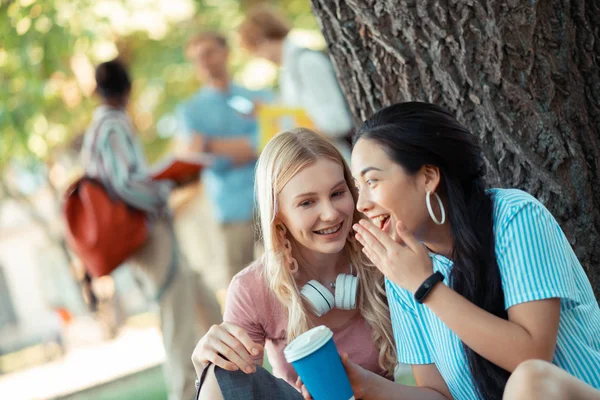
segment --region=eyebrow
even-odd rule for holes
[[[363,176],[367,173],[371,171],[379,171],[381,172],[382,170],[376,167],[374,167],[370,166],[372,167],[367,167],[363,169],[360,173],[361,178]]]
[[[307,196],[312,196],[318,194],[315,192],[308,192],[306,193],[302,193],[295,196],[294,199],[295,199]],[[343,179],[339,181],[339,182],[332,186],[332,188],[335,188],[340,185],[346,183],[345,179]]]

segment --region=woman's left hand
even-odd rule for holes
[[[419,287],[433,272],[432,263],[425,246],[421,243],[409,232],[401,221],[397,222],[396,228],[398,235],[404,246],[396,242],[387,234],[382,231],[370,220],[363,219],[352,227],[356,230],[356,239],[362,244],[364,253],[387,278],[401,287],[414,293]]]
[[[305,400],[313,400],[312,396],[311,396],[306,387],[303,383],[300,377],[298,377],[296,382],[295,384],[296,388],[300,391],[304,399]]]
[[[367,370],[351,361],[347,353],[340,354],[343,365],[352,388],[355,398],[360,399],[364,398],[369,391],[372,384],[372,377],[376,375],[372,372]],[[299,376],[295,384],[295,385],[301,393],[304,399],[305,400],[314,400],[300,378]]]

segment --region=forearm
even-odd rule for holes
[[[103,176],[110,181],[111,185],[117,196],[128,204],[138,209],[148,212],[157,211],[166,205],[171,187],[169,183],[160,181],[154,181],[144,172],[137,172],[144,164],[144,160],[135,158],[135,152],[130,149],[130,145],[125,138],[127,134],[114,130],[110,135],[107,142],[100,148],[100,170]]]
[[[444,400],[448,399],[447,397],[435,390],[430,388],[410,386],[399,384],[375,374],[372,374],[365,388],[365,392],[363,398],[365,400],[402,400],[406,399],[417,400]]]
[[[439,283],[426,299],[425,305],[429,308],[468,346],[487,360],[511,372],[523,361],[534,358],[547,360],[551,360],[554,349],[548,349],[548,346],[541,346],[525,328],[515,323],[498,317],[478,307],[445,285]]]
[[[257,158],[256,152],[249,139],[245,138],[233,138],[231,139],[210,139],[207,145],[207,152],[220,156],[227,157],[236,165],[242,165],[251,162]]]
[[[165,182],[157,182],[150,180],[130,180],[126,181],[118,179],[112,181],[113,188],[118,196],[131,206],[146,212],[153,212],[166,206],[170,189],[169,185]]]

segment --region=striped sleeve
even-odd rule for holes
[[[111,183],[111,187],[121,199],[131,206],[152,214],[160,212],[166,205],[171,186],[168,182],[152,181],[141,167],[145,165],[144,160],[139,160],[135,149],[124,124],[119,121],[113,120],[104,123],[99,134],[100,139],[97,150],[100,156],[99,172],[103,181]]]
[[[397,350],[398,362],[406,364],[431,364],[434,362],[430,354],[427,344],[427,339],[419,321],[419,317],[412,308],[403,298],[404,294],[400,292],[402,290],[386,279],[386,289],[390,311],[393,332]]]
[[[578,303],[578,291],[575,285],[576,280],[569,261],[571,250],[570,246],[559,225],[547,209],[536,201],[527,201],[514,208],[504,224],[499,225],[500,229],[496,236],[496,253],[504,290],[506,309],[521,303],[552,298],[560,298],[574,301]]]

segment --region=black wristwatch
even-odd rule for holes
[[[437,271],[425,280],[415,292],[414,295],[415,300],[420,304],[422,304],[428,295],[435,286],[438,283],[444,280],[444,276],[441,272]]]

